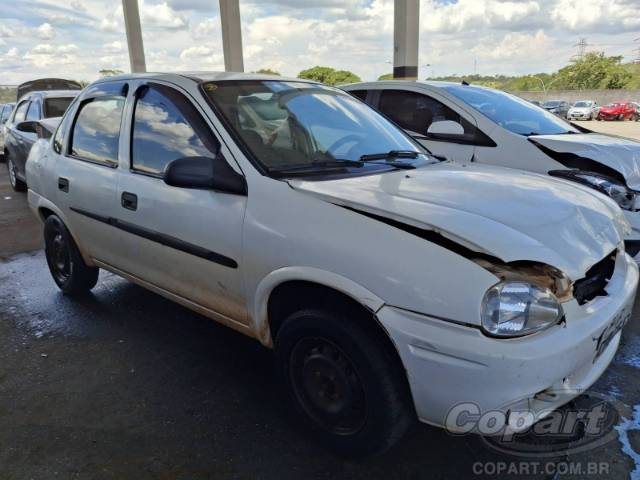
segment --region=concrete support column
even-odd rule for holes
[[[393,59],[394,63],[393,73],[394,79],[416,79],[418,74],[419,23],[419,0],[395,0],[394,9],[394,55]]]
[[[146,72],[146,65],[138,5],[138,0],[122,0],[126,32],[130,62],[131,73]]]
[[[219,0],[222,34],[225,69],[227,71],[244,72],[241,24],[239,6],[239,0]]]

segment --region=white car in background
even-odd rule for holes
[[[274,348],[276,365],[293,406],[321,440],[343,453],[362,454],[384,450],[400,438],[415,419],[443,426],[451,408],[463,401],[473,401],[483,413],[498,409],[505,414],[504,429],[518,431],[587,389],[604,372],[619,346],[621,330],[630,317],[638,280],[638,267],[624,251],[623,235],[628,225],[616,203],[580,185],[513,169],[482,165],[461,166],[437,161],[407,134],[367,106],[339,89],[300,79],[228,73],[148,74],[107,78],[88,86],[68,109],[52,139],[39,139],[27,162],[30,207],[44,223],[45,255],[55,283],[67,294],[84,294],[96,285],[99,268],[109,270]],[[512,413],[523,409],[532,415],[522,424]]]
[[[570,108],[567,115],[568,120],[595,120],[598,115],[599,107],[596,101],[590,100],[582,100],[574,103]]]
[[[341,87],[380,111],[403,128],[433,153],[459,164],[492,164],[547,174],[586,185],[614,199],[623,210],[632,227],[627,239],[627,251],[636,256],[640,250],[640,142],[633,140],[593,132],[565,120],[516,96],[494,89],[458,83],[414,81],[381,81],[355,84]]]

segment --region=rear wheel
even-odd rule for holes
[[[45,247],[45,253],[48,265],[53,279],[63,293],[71,295],[87,293],[96,285],[100,269],[87,266],[81,256],[76,244],[60,218],[55,215],[51,215],[46,219],[44,227]]]
[[[315,310],[304,310],[290,315],[279,329],[275,345],[276,366],[289,397],[302,420],[315,432],[317,437],[324,445],[341,454],[349,456],[362,456],[384,451],[400,439],[414,422],[415,416],[406,381],[405,373],[398,359],[391,354],[373,330],[375,325],[368,328],[344,314]]]
[[[10,156],[6,155],[5,154],[5,158],[11,187],[15,191],[25,191],[27,187],[26,183],[21,180],[17,177],[15,163],[14,165],[13,161]]]

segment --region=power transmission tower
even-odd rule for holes
[[[586,38],[580,38],[578,42],[572,46],[577,47],[577,54],[571,57],[571,61],[580,60],[585,56],[587,47],[592,45],[588,43]]]

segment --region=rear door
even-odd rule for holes
[[[157,82],[140,84],[128,109],[126,132],[131,134],[129,158],[122,169],[117,194],[117,220],[125,231],[120,248],[128,260],[126,267],[127,272],[153,285],[223,316],[228,323],[247,324],[247,317],[240,272],[242,227],[247,197],[213,191],[172,187],[163,182],[162,173],[170,161],[185,157],[209,157],[221,152],[232,167],[240,171],[229,151],[219,140],[206,114],[188,93],[171,84]]]
[[[84,252],[94,259],[115,265],[122,264],[119,242],[119,231],[110,225],[110,220],[117,212],[116,188],[120,151],[120,132],[128,84],[124,82],[111,82],[93,86],[64,119],[63,126],[68,124],[68,128],[59,128],[54,139],[53,149],[58,152],[56,168],[57,174],[57,204],[68,218],[67,224]],[[60,134],[66,131],[66,138]]]
[[[37,133],[23,132],[16,129],[16,134],[20,136],[21,140],[20,145],[20,154],[13,159],[18,172],[21,176],[25,176],[25,164],[30,151],[37,138]],[[26,113],[25,121],[38,121],[42,118],[41,111],[41,100],[38,98],[33,98],[30,103]]]
[[[6,124],[5,137],[5,148],[14,165],[18,164],[19,160],[16,160],[24,155],[24,140],[23,133],[16,129],[16,125],[24,121],[30,104],[30,100],[26,99],[17,105],[15,113]],[[23,174],[19,171],[17,171],[19,175]]]

